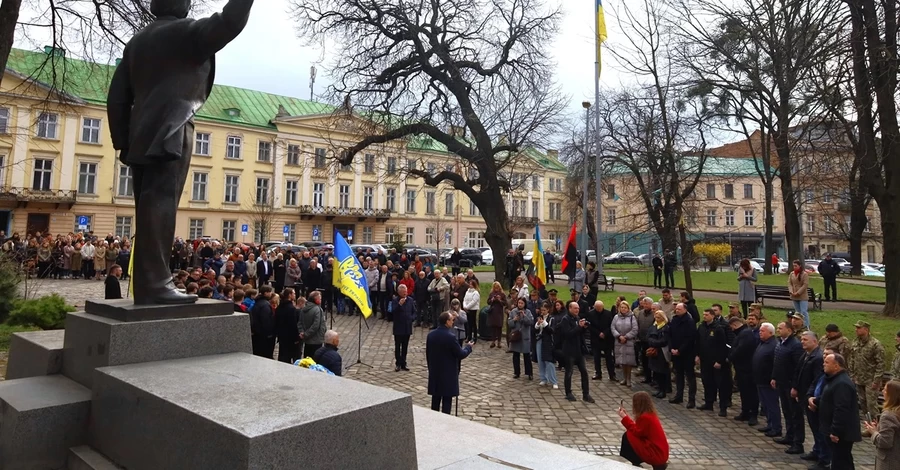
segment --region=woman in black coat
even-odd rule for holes
[[[654,377],[658,391],[654,396],[658,398],[665,398],[666,394],[671,392],[671,384],[669,364],[670,359],[669,346],[669,327],[666,314],[663,311],[659,310],[654,313],[654,323],[649,329],[647,334],[648,348],[655,349],[655,354],[649,358],[649,365]]]
[[[273,263],[273,267],[274,287],[276,293],[281,292],[284,287],[286,275],[286,264],[281,253],[279,253]]]
[[[298,313],[295,307],[296,294],[293,288],[288,287],[283,290],[281,294],[281,301],[275,311],[275,333],[279,344],[278,361],[292,364],[294,360],[299,359],[299,344]]]

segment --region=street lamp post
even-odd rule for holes
[[[590,136],[590,112],[591,102],[585,101],[581,103],[585,111],[585,133],[583,149],[584,153],[583,166],[584,164],[583,181],[583,219],[582,229],[583,231],[582,242],[583,263],[586,264],[588,259],[587,252],[589,246],[588,227],[588,186],[589,168]],[[599,257],[599,252],[594,255]]]

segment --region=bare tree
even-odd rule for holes
[[[538,147],[552,135],[564,104],[552,79],[553,65],[545,50],[558,30],[559,11],[545,6],[541,0],[462,0],[397,2],[365,0],[292,0],[301,36],[333,42],[336,59],[330,71],[335,81],[327,94],[333,102],[351,103],[356,113],[370,117],[375,127],[342,155],[341,161],[348,164],[356,154],[373,145],[396,140],[429,138],[476,170],[472,172],[437,171],[434,175],[421,168],[407,169],[407,175],[420,178],[431,187],[446,182],[465,194],[481,211],[487,227],[484,238],[496,253],[503,253],[509,246],[508,216],[502,194],[510,189],[509,167],[527,147]],[[497,257],[494,273],[500,278],[505,270],[505,258]]]
[[[448,229],[452,227],[452,221],[442,214],[442,212],[438,210],[434,214],[429,216],[425,226],[426,230],[430,230],[434,238],[436,246],[436,255],[440,257],[440,251],[442,242],[443,242]]]
[[[267,241],[270,237],[275,227],[277,217],[279,213],[275,206],[273,196],[271,193],[259,198],[256,192],[252,192],[244,206],[244,210],[248,212],[251,224],[254,231],[254,241],[259,243]]]

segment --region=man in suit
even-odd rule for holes
[[[260,254],[260,258],[257,262],[257,271],[258,285],[260,286],[267,285],[274,271],[272,262],[267,259],[267,255],[264,251]]]
[[[830,354],[824,358],[823,367],[825,376],[824,387],[820,398],[811,397],[808,401],[809,410],[818,411],[820,428],[826,444],[830,446],[832,455],[831,468],[835,470],[854,470],[852,451],[853,443],[862,441],[858,412],[857,390],[856,386],[847,373],[845,358],[839,354]]]
[[[785,437],[775,439],[775,443],[790,445],[789,453],[803,453],[802,446],[805,434],[801,406],[792,396],[791,392],[794,388],[797,375],[797,367],[803,354],[803,350],[791,327],[784,322],[780,322],[777,327],[778,341],[775,350],[771,385],[777,390],[785,425]]]
[[[456,334],[452,332],[453,316],[449,311],[443,311],[438,318],[439,326],[428,334],[426,341],[426,358],[428,370],[428,394],[432,396],[432,410],[450,414],[452,398],[459,395],[459,379],[460,361],[469,355],[472,351],[472,342],[466,343],[464,347],[460,347]]]
[[[221,13],[199,20],[187,19],[191,0],[151,0],[150,11],[157,19],[136,34],[125,47],[122,59],[111,80],[107,104],[111,139],[121,161],[132,169],[138,239],[134,255],[134,299],[136,304],[182,304],[195,302],[198,296],[180,293],[174,286],[168,264],[175,227],[177,208],[190,166],[194,136],[193,116],[210,95],[215,75],[215,54],[236,37],[246,25],[253,0],[230,0]]]
[[[581,381],[583,400],[589,403],[596,403],[590,394],[588,374],[582,350],[582,344],[584,332],[589,326],[586,320],[579,318],[580,307],[577,301],[570,301],[568,305],[568,314],[560,321],[558,338],[562,341],[560,349],[563,355],[563,364],[565,368],[565,380],[564,380],[566,399],[570,401],[576,400],[572,392],[572,377],[576,366],[581,374]]]
[[[733,419],[737,421],[747,421],[748,426],[756,426],[759,409],[759,400],[757,388],[753,380],[753,358],[757,345],[757,337],[753,330],[747,326],[741,317],[732,317],[729,321],[730,328],[735,332],[735,339],[729,352],[729,360],[734,367],[738,390],[741,398],[741,413]]]
[[[814,440],[813,450],[800,458],[809,461],[818,462],[822,454],[821,448],[825,443],[820,431],[817,413],[809,410],[807,404],[810,398],[815,396],[815,388],[824,372],[823,367],[823,354],[818,345],[818,339],[814,332],[806,331],[801,335],[800,340],[804,353],[798,366],[796,385],[791,393],[805,411]]]
[[[412,333],[413,324],[416,314],[416,308],[414,300],[408,296],[408,289],[406,285],[400,284],[397,290],[398,294],[398,298],[393,300],[392,310],[393,320],[393,333],[395,341],[395,371],[403,370],[408,372],[407,363],[407,356],[409,340]]]

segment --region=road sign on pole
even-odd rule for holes
[[[244,237],[245,236],[248,234],[248,228],[249,230],[248,224],[242,224],[241,229],[241,233]]]
[[[89,221],[89,217],[87,216],[82,215],[77,217],[77,223],[79,230],[86,230],[88,227]]]
[[[348,229],[347,234],[348,234],[347,239],[351,241],[352,241],[353,235],[353,231],[352,229]]]
[[[314,241],[318,241],[319,237],[319,229],[316,227],[314,227],[312,231],[313,239]]]
[[[289,225],[284,225],[283,228],[283,234],[286,239],[289,237],[290,228]]]

